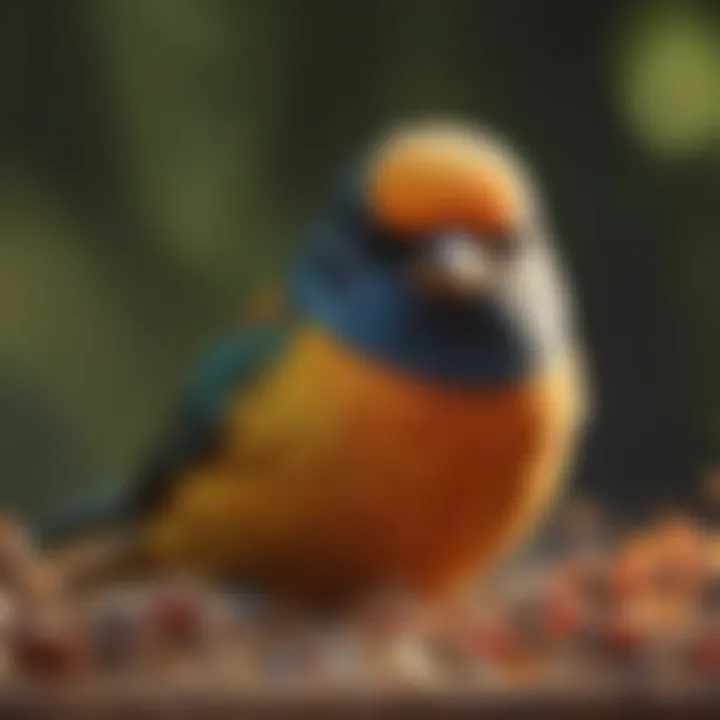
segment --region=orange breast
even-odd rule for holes
[[[234,408],[226,451],[221,458],[190,476],[179,494],[173,519],[174,527],[195,527],[193,547],[197,562],[255,577],[265,583],[292,591],[355,592],[380,584],[403,584],[427,591],[444,589],[486,566],[531,525],[556,492],[578,427],[578,381],[573,361],[567,356],[517,386],[468,392],[428,386],[355,357],[319,332],[308,331],[299,336],[290,350],[249,396],[240,399]]]

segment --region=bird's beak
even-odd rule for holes
[[[424,292],[436,296],[457,300],[472,299],[482,296],[491,287],[496,275],[495,263],[488,252],[476,238],[460,234],[448,234],[429,241],[425,251],[415,262],[412,269],[413,280]]]

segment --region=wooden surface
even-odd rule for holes
[[[420,719],[481,718],[485,720],[540,720],[544,719],[613,720],[650,718],[717,719],[720,715],[720,695],[667,698],[613,697],[607,696],[563,699],[525,695],[495,697],[437,693],[402,693],[366,695],[258,692],[214,693],[187,690],[131,692],[126,691],[82,691],[60,688],[42,693],[18,689],[0,695],[0,719],[31,720],[49,718],[53,720],[88,720],[98,718],[110,720],[178,720],[187,719],[217,720],[251,718],[323,718],[342,720],[358,718],[415,718]]]

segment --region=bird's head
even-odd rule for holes
[[[564,301],[547,244],[536,229],[537,204],[524,170],[509,151],[476,128],[454,125],[416,126],[396,132],[377,144],[354,172],[317,227],[298,274],[297,299],[303,315],[361,353],[433,380],[464,385],[500,382],[522,376],[562,334]]]

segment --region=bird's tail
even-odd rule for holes
[[[131,497],[124,482],[116,485],[105,485],[93,491],[84,491],[83,496],[70,501],[63,507],[55,508],[37,523],[35,534],[39,542],[46,547],[52,547],[70,542],[83,537],[119,528],[127,524],[133,518]]]

